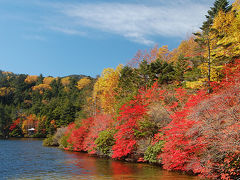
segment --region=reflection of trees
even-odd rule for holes
[[[104,179],[108,178],[116,180],[125,179],[137,179],[166,180],[170,180],[179,178],[184,179],[189,179],[189,176],[163,170],[159,167],[146,164],[126,163],[128,162],[117,161],[89,156],[87,153],[71,152],[66,152],[66,159],[65,163],[70,169],[72,177],[77,178],[84,177],[92,179]],[[199,178],[195,177],[192,177],[193,180]]]
[[[66,164],[72,168],[71,171],[72,174],[75,175],[85,175],[90,174],[88,175],[93,175],[97,174],[96,165],[96,158],[92,157],[85,153],[73,152],[65,152],[67,156],[65,163]]]
[[[129,166],[131,165],[120,161],[111,161],[111,165],[113,177],[115,176],[124,175],[132,175],[134,173],[133,166]]]

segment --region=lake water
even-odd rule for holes
[[[12,139],[10,140],[0,140],[0,179],[42,179],[46,180],[57,179],[69,179],[73,180],[78,179],[112,179],[116,180],[121,179],[131,180],[140,179],[145,179],[174,180],[195,180],[199,178],[192,176],[188,176],[162,170],[158,167],[145,164],[128,163],[124,162],[92,157],[85,153],[71,152],[63,151],[57,148],[42,147],[42,140],[32,139]]]

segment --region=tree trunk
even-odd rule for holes
[[[210,43],[209,36],[207,40],[208,52],[208,93],[211,93],[212,92],[211,83],[210,85],[211,81],[211,52]]]

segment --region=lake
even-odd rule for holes
[[[133,180],[138,179],[148,179],[171,180],[197,180],[198,178],[193,176],[181,175],[180,174],[163,170],[159,167],[146,164],[128,163],[127,162],[115,161],[107,159],[92,157],[85,153],[63,151],[57,148],[49,147],[42,147],[42,141],[38,139],[19,139],[1,140],[0,138],[0,180],[11,179],[42,179],[46,180],[57,179],[69,179],[73,180],[78,179],[119,179]]]

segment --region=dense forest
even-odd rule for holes
[[[45,137],[49,134],[53,134],[58,127],[66,126],[77,118],[80,117],[85,117],[85,115],[81,114],[85,104],[86,104],[86,99],[85,97],[91,94],[95,79],[82,75],[75,75],[59,78],[30,75],[19,74],[19,75],[8,72],[0,71],[0,110],[1,114],[0,119],[0,136],[6,137],[10,136],[15,137]],[[31,128],[34,131],[30,131]]]
[[[182,171],[197,174],[205,178],[222,179],[240,179],[240,42],[240,1],[236,0],[231,6],[226,0],[216,0],[208,12],[199,32],[195,33],[190,37],[182,42],[176,49],[170,51],[167,46],[160,47],[156,46],[149,50],[141,51],[140,49],[127,65],[120,65],[115,68],[105,68],[101,75],[96,79],[84,76],[71,76],[60,78],[24,75],[17,75],[7,72],[0,72],[0,127],[2,136],[25,137],[47,137],[44,142],[45,145],[55,145],[67,150],[78,151],[84,151],[93,154],[121,160],[145,162],[161,165],[164,169]]]

